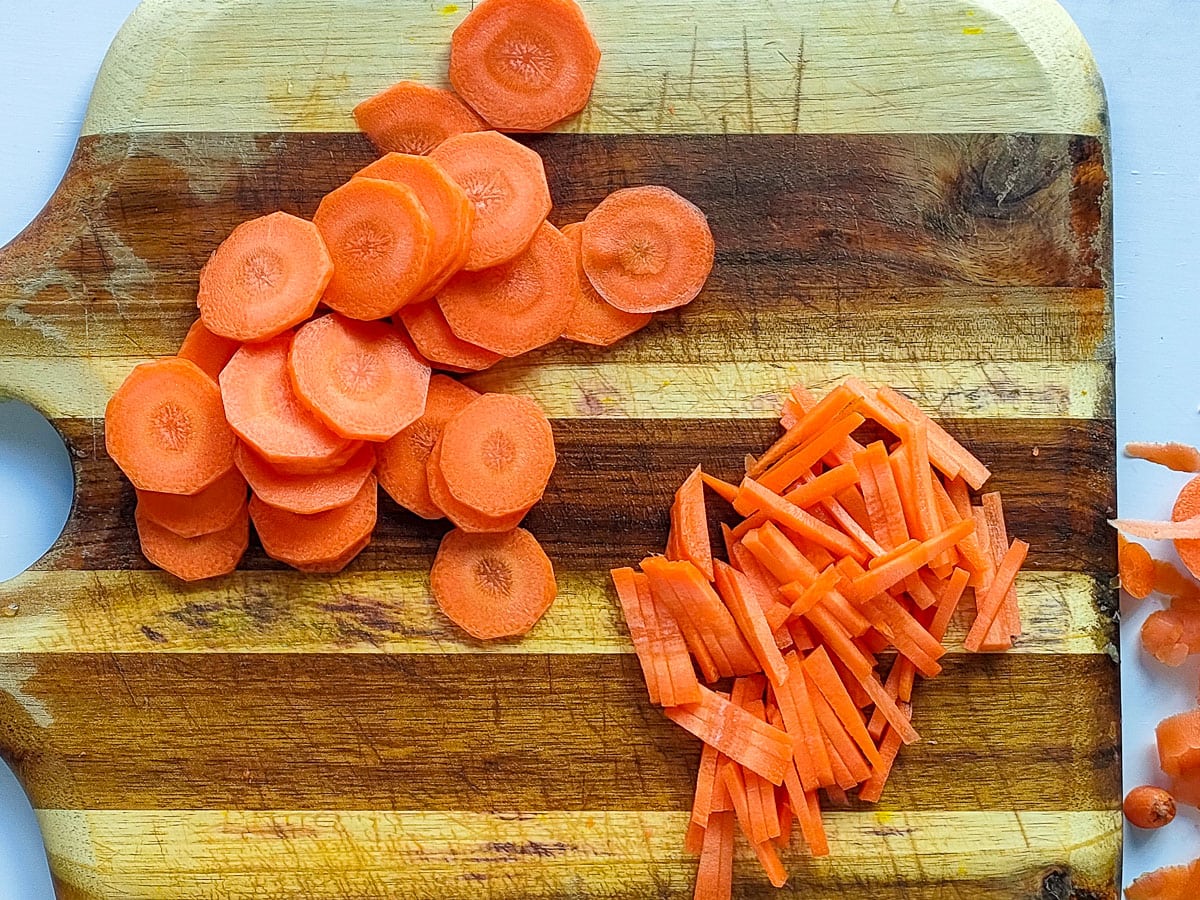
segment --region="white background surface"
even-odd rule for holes
[[[1200,317],[1195,298],[1200,272],[1197,251],[1200,170],[1193,164],[1200,141],[1200,79],[1196,59],[1200,44],[1200,4],[1192,0],[1063,0],[1092,44],[1106,82],[1112,112],[1116,217],[1116,296],[1118,351],[1118,440],[1200,440]],[[137,0],[0,0],[0,121],[5,122],[5,138],[0,143],[0,245],[15,235],[44,205],[67,165],[96,70],[114,34]],[[0,578],[8,577],[35,559],[56,536],[65,515],[64,457],[46,452],[30,425],[0,404]],[[1153,725],[1164,716],[1195,704],[1198,672],[1194,662],[1173,673],[1142,657],[1136,631],[1154,602],[1137,611],[1126,604],[1122,663],[1126,785],[1161,780],[1153,754]],[[41,900],[52,895],[36,826],[19,788],[0,763],[0,900]],[[1200,815],[1189,808],[1172,827],[1150,834],[1126,834],[1125,883],[1146,869],[1200,855]],[[1167,516],[1171,498],[1185,477],[1121,459],[1118,466],[1121,514],[1142,517]]]

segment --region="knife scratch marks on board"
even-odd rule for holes
[[[744,84],[746,97],[747,129],[750,134],[756,131],[753,96],[753,81],[751,69],[747,26],[743,25],[742,43]]]
[[[792,116],[792,131],[799,134],[800,112],[804,69],[807,61],[805,57],[805,44],[804,35],[801,34],[795,65],[795,79]]]

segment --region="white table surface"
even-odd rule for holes
[[[1092,44],[1107,86],[1112,116],[1115,188],[1116,303],[1118,346],[1118,441],[1177,439],[1200,444],[1200,318],[1195,297],[1200,276],[1196,239],[1200,176],[1192,160],[1200,143],[1200,87],[1196,59],[1200,46],[1200,4],[1192,0],[1063,0]],[[0,151],[0,245],[15,235],[43,207],[66,167],[97,69],[111,39],[137,0],[0,0],[0,119],[7,124]],[[0,579],[11,576],[38,557],[60,531],[70,496],[69,471],[64,450],[55,455],[35,419],[0,404]],[[1138,609],[1126,603],[1122,645],[1124,772],[1127,785],[1161,780],[1153,754],[1153,726],[1162,716],[1195,706],[1198,668],[1194,661],[1171,673],[1142,657],[1136,633],[1153,602]],[[34,817],[17,784],[0,763],[0,899],[41,900],[52,894]],[[1200,814],[1187,808],[1173,826],[1153,834],[1126,834],[1125,883],[1144,870],[1200,855]],[[1122,459],[1118,464],[1120,509],[1126,516],[1166,516],[1172,496],[1185,477]]]

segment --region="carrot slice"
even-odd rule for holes
[[[526,634],[545,613],[556,598],[557,586],[552,564],[535,538],[526,530],[518,528],[502,534],[473,534],[456,529],[448,533],[441,542],[431,572],[432,594],[443,613],[471,636],[483,641]]]
[[[178,357],[193,362],[215,381],[219,378],[220,372],[240,346],[239,341],[215,334],[206,327],[201,319],[197,319],[190,328],[178,352]]]
[[[1140,544],[1128,541],[1123,536],[1119,536],[1118,567],[1121,588],[1137,600],[1145,599],[1155,589],[1155,570],[1154,561],[1147,550]]]
[[[192,495],[213,483],[232,468],[235,437],[225,417],[217,384],[190,360],[166,358],[137,365],[109,400],[105,411],[105,438],[107,453],[139,490]]]
[[[357,449],[357,445],[335,434],[302,403],[295,393],[289,372],[288,361],[293,335],[289,331],[263,343],[247,344],[240,349],[221,373],[220,384],[225,416],[234,432],[269,463],[294,475],[333,470],[344,464]]]
[[[432,274],[429,265],[433,240],[432,223],[416,193],[407,185],[373,178],[357,177],[324,196],[313,219],[325,241],[334,264],[334,271],[322,299],[332,309],[354,319],[371,320],[388,316],[418,296]]]
[[[1189,481],[1179,493],[1172,511],[1172,520],[1177,522],[1195,518],[1200,515],[1200,476]],[[1194,577],[1200,578],[1200,540],[1185,540],[1175,540],[1174,545],[1183,564]]]
[[[786,733],[769,725],[702,685],[700,703],[667,708],[664,711],[667,717],[701,740],[712,745],[731,760],[755,772],[773,784],[780,785],[791,759],[791,741]]]
[[[649,313],[631,313],[618,309],[609,303],[594,289],[583,268],[582,255],[582,222],[562,226],[561,232],[570,241],[580,287],[580,291],[563,332],[566,339],[597,346],[609,346],[639,330],[649,323],[653,316]]]
[[[410,154],[426,154],[447,139],[457,134],[484,130],[488,125],[451,91],[431,87],[410,81],[402,81],[359,103],[352,111],[358,125],[380,151]]]
[[[1162,720],[1156,728],[1156,739],[1160,765],[1165,774],[1176,777],[1200,765],[1200,710],[1192,710],[1174,715]]]
[[[438,294],[437,301],[454,334],[461,339],[506,356],[517,356],[558,339],[562,334],[579,295],[569,241],[551,224],[542,221],[529,245],[514,258],[487,270],[459,272]]]
[[[140,509],[135,510],[135,519],[142,553],[149,562],[180,579],[189,582],[225,575],[233,572],[247,549],[249,540],[249,517],[244,503],[231,523],[221,530],[190,538],[182,537],[150,520]]]
[[[489,516],[460,501],[450,492],[441,470],[441,451],[442,443],[439,438],[430,452],[426,466],[428,489],[433,504],[458,528],[469,533],[500,533],[509,531],[517,527],[528,512],[528,508],[501,516]]]
[[[1154,559],[1154,591],[1167,596],[1195,601],[1200,601],[1200,586],[1192,579],[1170,563]]]
[[[512,131],[540,131],[579,112],[586,105],[595,79],[601,54],[580,8],[573,0],[484,0],[455,29],[451,39],[449,78],[455,89],[494,128]]]
[[[774,639],[771,628],[761,607],[751,597],[752,590],[745,576],[727,564],[718,560],[714,563],[717,589],[731,612],[742,634],[763,670],[774,685],[781,685],[787,678],[788,670]]]
[[[732,875],[734,852],[734,812],[718,812],[710,816],[710,823],[704,834],[694,891],[693,900],[729,900],[732,894]]]
[[[499,354],[458,338],[454,333],[436,301],[429,300],[424,302],[408,304],[399,311],[398,315],[419,351],[435,367],[457,372],[481,371],[505,358]]]
[[[1124,450],[1126,456],[1151,462],[1179,472],[1192,473],[1200,473],[1200,449],[1180,443],[1156,443],[1132,442],[1126,444]]]
[[[419,155],[390,153],[359,171],[355,177],[372,178],[404,184],[413,191],[431,221],[432,237],[427,265],[428,280],[412,303],[432,298],[461,267],[466,260],[470,244],[470,233],[475,213],[474,205],[463,190],[434,159]]]
[[[480,395],[471,388],[445,375],[435,374],[430,378],[424,411],[418,419],[377,448],[378,475],[380,486],[400,505],[426,519],[440,519],[444,514],[430,496],[427,466],[430,454],[448,421]]]
[[[498,394],[484,394],[463,408],[446,423],[441,438],[441,473],[450,492],[459,501],[486,515],[497,517],[527,509],[541,499],[556,462],[554,439],[549,422],[539,405],[526,397]]]
[[[713,559],[704,494],[704,485],[701,468],[697,466],[684,481],[675,494],[672,517],[677,529],[678,548],[682,558],[688,559],[707,576],[710,581],[714,580]]]
[[[276,469],[244,443],[239,442],[235,450],[235,463],[257,497],[266,504],[298,514],[309,515],[344,506],[353,500],[376,466],[376,448],[364,443],[344,465],[327,473],[308,475],[291,475]]]
[[[339,572],[346,568],[371,542],[371,534],[358,541],[340,555],[326,560],[319,560],[311,562],[294,564],[293,568],[305,573],[314,574],[331,574]]]
[[[385,441],[416,420],[424,410],[430,375],[429,365],[419,357],[403,332],[386,323],[355,321],[334,313],[309,321],[296,332],[289,354],[289,369],[297,396],[316,416],[341,437],[354,440]]]
[[[343,555],[352,547],[370,535],[376,523],[377,511],[377,489],[375,477],[369,477],[352,501],[344,506],[311,515],[302,515],[273,507],[252,496],[250,503],[250,514],[265,552],[272,558],[291,565],[327,562]]]
[[[584,270],[598,293],[613,306],[630,313],[651,313],[676,308],[691,302],[701,291],[711,271],[715,252],[712,234],[703,211],[667,187],[647,186],[617,190],[608,196],[584,220],[582,251]]]
[[[247,482],[235,468],[219,478],[207,487],[192,495],[185,495],[137,490],[137,506],[144,517],[182,537],[192,538],[223,530],[231,524],[247,503]]]
[[[334,275],[334,263],[321,231],[312,223],[281,211],[243,223],[235,228],[208,260],[201,272],[197,300],[201,320],[211,333],[239,341],[262,341],[281,333],[310,317]]]
[[[468,254],[464,268],[472,271],[497,266],[515,258],[526,249],[551,210],[551,200],[542,159],[536,152],[497,132],[486,131],[453,136],[438,146],[430,154],[463,189],[475,207]]]

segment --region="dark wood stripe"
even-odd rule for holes
[[[158,655],[146,654],[53,654],[22,660],[22,696],[41,703],[39,723],[7,693],[0,693],[0,752],[15,765],[38,806],[57,808],[461,809],[496,810],[686,809],[690,802],[699,744],[648,704],[636,660],[629,656]],[[949,658],[943,676],[918,686],[915,725],[927,741],[905,749],[881,808],[896,810],[1090,810],[1110,808],[1119,800],[1117,668],[1102,655]]]
[[[738,480],[746,453],[759,454],[779,433],[775,420],[592,420],[558,420],[554,422],[560,461],[547,494],[525,521],[558,564],[575,569],[602,569],[631,563],[663,548],[668,524],[667,511],[676,487],[698,462],[718,476]],[[995,475],[987,488],[1003,491],[1011,534],[1031,542],[1030,568],[1105,573],[1115,571],[1115,538],[1104,521],[1115,513],[1114,484],[1110,473],[1116,451],[1111,420],[1000,419],[956,419],[943,424],[992,467]],[[137,548],[132,489],[104,453],[103,425],[86,420],[59,420],[57,424],[76,459],[77,487],[75,507],[63,536],[37,567],[67,569],[148,569]],[[447,525],[419,520],[384,497],[374,541],[355,564],[369,571],[427,566]],[[279,568],[254,543],[243,564],[247,568]],[[711,508],[715,539],[717,520],[734,514],[717,501]]]
[[[1098,139],[1063,135],[596,135],[558,134],[525,137],[544,157],[560,223],[579,220],[614,188],[651,182],[669,185],[707,211],[718,247],[718,284],[740,282],[749,295],[757,279],[786,278],[796,286],[877,288],[926,285],[1043,286],[1103,287],[1108,256],[1096,250],[1105,214],[1107,182]],[[278,209],[309,217],[320,198],[376,156],[363,136],[354,134],[149,133],[84,137],[53,203],[0,259],[0,283],[11,285],[19,302],[58,301],[75,311],[112,301],[121,316],[158,312],[151,301],[185,301],[194,295],[196,274],[213,248],[242,220]],[[89,351],[125,351],[142,333],[126,331]]]

